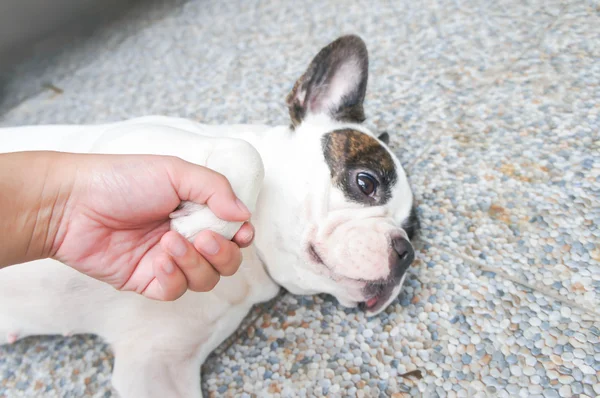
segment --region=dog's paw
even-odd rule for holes
[[[171,222],[171,229],[176,231],[189,240],[193,241],[199,232],[207,229],[219,234],[230,241],[244,223],[238,222],[230,222],[219,219],[206,205],[202,205],[184,200],[175,211],[170,214]]]
[[[206,162],[207,167],[223,175],[228,179],[235,194],[248,208],[252,213],[255,209],[258,196],[264,177],[264,167],[261,157],[255,148],[247,142],[236,139],[219,139],[216,143]],[[202,231],[207,229],[220,234],[230,241],[244,223],[240,222],[231,222],[220,219],[205,205],[184,201],[171,214],[171,229],[175,230],[191,241]]]

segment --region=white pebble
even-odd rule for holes
[[[587,341],[586,337],[583,333],[579,332],[576,332],[573,336],[575,339],[581,343],[586,343]]]
[[[570,352],[564,352],[561,357],[562,357],[563,360],[569,362],[573,361],[574,357],[574,355]]]
[[[471,387],[476,391],[483,391],[485,388],[484,384],[480,381],[479,380],[475,380],[471,382]]]
[[[541,324],[541,320],[539,318],[535,317],[534,317],[529,320],[529,321],[532,326],[540,326]]]
[[[582,364],[580,368],[580,369],[584,374],[589,375],[593,375],[595,374],[595,370],[591,367],[585,364]]]
[[[522,370],[520,366],[516,365],[512,365],[511,367],[510,365],[510,370],[511,374],[517,377],[521,376],[522,374]]]
[[[567,375],[560,375],[559,377],[559,381],[561,384],[570,385],[574,380],[575,379],[571,376]]]
[[[547,377],[552,380],[555,380],[559,378],[559,373],[557,371],[553,370],[548,370],[546,374]]]
[[[557,340],[556,338],[548,334],[544,338],[547,346],[552,347],[552,348],[556,346]],[[565,342],[566,344],[566,341]]]
[[[447,392],[451,391],[453,385],[449,381],[445,381],[442,386],[443,386],[443,389]]]
[[[451,356],[455,354],[457,349],[456,345],[452,344],[448,344],[448,352]]]
[[[580,348],[578,348],[573,350],[573,355],[577,358],[583,359],[586,357],[586,353]]]
[[[534,394],[540,394],[543,392],[543,388],[539,385],[530,385],[528,388],[529,393]]]
[[[567,398],[571,398],[572,396],[572,391],[570,386],[568,385],[564,385],[559,389],[559,393],[561,397]]]

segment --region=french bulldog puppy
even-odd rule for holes
[[[213,291],[205,293],[188,292],[173,302],[154,301],[131,292],[120,292],[49,258],[0,270],[0,343],[5,344],[30,335],[94,333],[111,345],[115,355],[112,384],[120,396],[128,398],[201,397],[200,367],[208,355],[236,330],[253,305],[275,298],[281,286],[297,295],[331,294],[345,307],[359,306],[371,317],[383,311],[398,295],[415,256],[411,242],[419,224],[414,208],[413,194],[401,163],[387,145],[388,134],[378,135],[365,128],[363,104],[368,80],[368,52],[362,39],[351,34],[334,40],[316,55],[287,97],[291,123],[286,126],[234,125],[208,125],[173,117],[150,116],[102,125],[43,125],[0,129],[0,151],[47,150],[87,153],[136,153],[169,155],[212,168],[229,178],[236,193],[252,211],[256,233],[254,243],[243,251],[244,260],[236,275],[222,278]],[[191,240],[201,229],[211,229],[231,238],[241,225],[218,220],[207,207],[192,203],[182,203],[172,214],[171,226]]]

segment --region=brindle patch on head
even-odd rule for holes
[[[350,129],[340,129],[324,135],[322,142],[324,156],[331,173],[334,184],[340,188],[348,199],[361,203],[383,205],[390,199],[392,188],[397,180],[397,173],[395,164],[391,155],[378,140],[364,133]],[[356,175],[360,172],[366,172],[374,176],[378,182],[378,191],[375,199],[364,195],[360,190],[356,181]]]

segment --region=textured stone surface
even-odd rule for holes
[[[367,111],[369,127],[390,132],[392,145],[405,164],[417,196],[424,227],[422,246],[403,293],[382,316],[366,320],[361,312],[341,309],[330,297],[296,297],[284,294],[270,304],[254,309],[240,329],[210,357],[203,370],[203,389],[208,396],[419,396],[434,397],[499,396],[565,397],[600,394],[600,174],[600,62],[600,23],[598,4],[592,1],[450,1],[398,2],[186,1],[152,2],[46,64],[42,75],[22,70],[4,92],[18,97],[35,82],[50,81],[63,92],[44,91],[0,115],[0,125],[100,122],[155,113],[188,117],[211,123],[237,122],[287,124],[284,97],[317,49],[343,33],[359,33],[368,44],[371,58]],[[88,336],[32,338],[0,348],[0,396],[110,396],[111,351],[99,340]],[[400,375],[418,369],[423,378]]]
[[[292,396],[294,391],[301,395],[322,396],[338,391],[352,394],[361,389],[366,396],[390,395],[403,392],[433,396],[449,389],[460,395],[514,389],[518,392],[522,389],[537,391],[529,379],[538,376],[541,387],[559,394],[559,389],[572,380],[564,377],[579,369],[590,377],[587,385],[598,383],[593,369],[585,361],[596,363],[593,346],[600,340],[593,332],[600,324],[595,318],[579,310],[568,309],[569,319],[562,315],[568,307],[540,293],[474,267],[426,244],[420,253],[403,292],[395,303],[379,317],[367,320],[361,311],[340,309],[329,297],[298,297],[287,295],[239,336],[238,340],[221,355],[212,357],[205,368],[209,376],[204,384],[207,395],[219,396],[226,391],[234,395],[242,393],[255,394],[280,392],[284,396]],[[400,375],[419,369],[423,378]],[[583,354],[581,360],[570,354],[579,349]]]
[[[600,93],[600,64],[592,59],[598,59],[598,49],[589,48],[589,42],[600,41],[600,27],[589,22],[594,19],[593,9],[576,4],[566,8],[564,13],[542,37],[538,47],[527,52],[507,70],[497,74],[496,83],[480,89],[479,100],[438,137],[430,153],[417,165],[413,184],[426,200],[422,210],[430,224],[429,236],[438,243],[466,255],[475,257],[485,264],[534,285],[541,286],[582,305],[597,307],[600,302],[600,173],[599,156],[600,107],[596,99]],[[450,228],[450,232],[440,240],[440,236]]]

